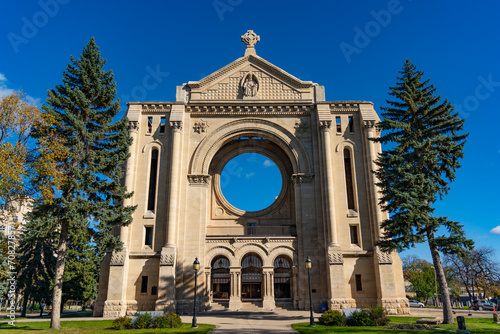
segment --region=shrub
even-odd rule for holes
[[[132,327],[132,320],[130,319],[125,316],[117,318],[113,321],[112,326],[113,329],[118,330],[131,329]]]
[[[328,326],[340,326],[344,325],[345,320],[345,316],[340,312],[337,310],[326,310],[321,316],[319,320],[320,324]]]
[[[146,313],[140,314],[137,318],[134,325],[134,328],[139,329],[145,329],[150,327],[152,323],[152,316],[147,311]]]
[[[179,315],[175,313],[171,312],[166,313],[168,314],[164,314],[155,318],[153,322],[153,327],[156,328],[176,328],[181,326],[182,325],[182,321]]]
[[[376,307],[372,307],[368,310],[370,317],[371,321],[373,322],[373,326],[385,326],[389,324],[390,320],[387,315],[387,313],[384,307],[382,306],[374,306]]]
[[[370,326],[374,325],[370,317],[370,313],[369,312],[365,310],[360,310],[362,311],[357,311],[353,312],[349,318],[347,318],[346,322],[347,326]]]

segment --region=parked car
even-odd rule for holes
[[[493,308],[497,309],[495,310],[500,310],[500,306],[488,300],[477,300],[472,302],[472,306],[471,308],[475,310],[480,310],[480,311],[484,310],[488,310],[493,311]]]
[[[418,307],[422,308],[426,306],[422,303],[415,300],[409,300],[409,306],[412,307]]]

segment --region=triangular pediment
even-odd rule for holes
[[[260,57],[255,55],[248,55],[236,60],[206,77],[198,81],[190,81],[186,86],[189,93],[188,98],[188,102],[221,101],[257,101],[261,102],[266,101],[312,101],[314,94],[314,84],[310,81],[303,81],[291,75],[283,70]]]

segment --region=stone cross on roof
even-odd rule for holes
[[[245,43],[247,46],[247,48],[245,52],[245,56],[251,54],[256,54],[255,49],[255,44],[260,41],[260,36],[256,34],[255,34],[253,30],[248,30],[245,34],[241,36],[241,41]]]

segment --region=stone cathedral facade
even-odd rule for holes
[[[378,205],[379,194],[372,171],[375,167],[373,162],[381,147],[367,138],[379,136],[375,125],[379,120],[371,101],[326,101],[323,86],[296,78],[256,54],[255,45],[260,39],[252,30],[241,37],[247,47],[244,56],[199,81],[191,81],[177,88],[176,102],[129,102],[127,114],[133,139],[126,168],[125,184],[135,195],[124,204],[137,206],[131,225],[117,230],[124,245],[123,251],[107,254],[102,265],[98,298],[94,314],[113,317],[148,310],[170,310],[182,313],[192,310],[195,284],[194,259],[198,258],[201,265],[198,274],[198,310],[225,308],[232,310],[245,309],[250,303],[259,309],[272,310],[278,307],[309,309],[308,275],[304,264],[308,255],[312,260],[311,279],[313,308],[318,311],[323,302],[331,309],[336,309],[384,305],[392,314],[409,312],[403,281],[402,264],[397,252],[383,253],[374,245],[381,236],[379,225],[386,217]],[[221,171],[231,159],[243,153],[259,153],[271,159],[278,167],[282,176],[282,189],[273,204],[263,210],[250,212],[237,209],[225,199],[221,189]]]

